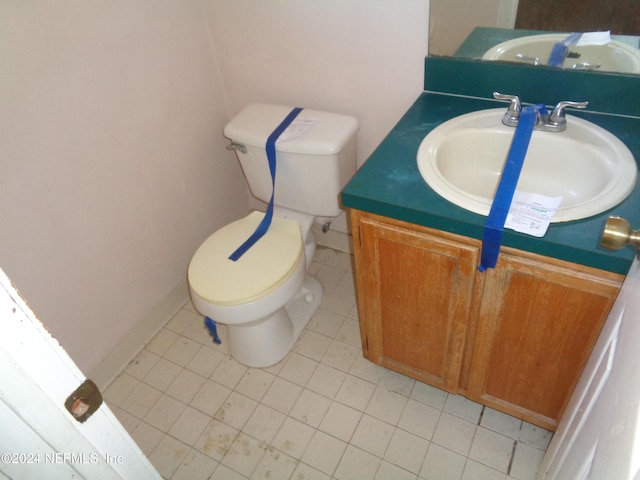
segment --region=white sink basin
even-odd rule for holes
[[[597,125],[567,114],[567,129],[562,132],[547,132],[534,130],[517,187],[521,191],[555,197],[562,195],[563,199],[551,222],[561,222],[581,219],[601,213],[619,204],[630,194],[636,183],[637,165],[629,149],[616,137]],[[501,124],[504,108],[477,111],[451,119],[437,127],[424,138],[418,150],[417,164],[422,177],[433,190],[449,201],[465,209],[483,215],[488,215],[515,129]]]
[[[577,58],[567,57],[561,68],[596,69],[600,71],[611,71],[627,73],[640,73],[640,50],[620,41],[613,40],[606,45],[569,46],[569,51],[581,55]],[[499,44],[487,51],[482,58],[486,60],[492,60],[513,61],[527,63],[534,63],[534,59],[538,59],[540,64],[546,64],[548,60],[555,43],[565,39],[568,34],[542,34],[516,38]]]

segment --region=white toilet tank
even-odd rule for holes
[[[356,171],[356,136],[359,126],[355,118],[343,115],[308,109],[304,109],[299,114],[288,131],[284,132],[276,144],[276,161],[275,204],[281,206],[316,216],[335,217],[341,212],[338,199],[340,192]],[[232,141],[252,193],[257,198],[265,202],[270,200],[272,192],[272,182],[265,147],[267,138],[291,111],[293,107],[265,104],[250,104],[226,125],[224,135]]]

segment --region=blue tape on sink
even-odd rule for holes
[[[519,119],[501,177],[490,211],[485,223],[480,264],[477,269],[483,273],[488,268],[495,268],[500,248],[504,226],[524,162],[536,120],[538,112],[546,107],[540,105],[525,106],[520,115]]]

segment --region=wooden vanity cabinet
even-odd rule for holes
[[[353,210],[352,215],[355,249],[356,283],[363,350],[364,356],[374,362],[448,391],[457,391],[464,363],[470,361],[470,353],[465,351],[468,337],[473,329],[482,287],[482,278],[475,275],[479,252],[477,246],[443,233],[433,235],[431,230]]]
[[[615,274],[510,249],[506,249],[501,255],[496,269],[488,271],[479,318],[468,391],[469,398],[549,429],[555,429],[581,374],[622,283],[623,278]]]
[[[481,248],[480,241],[352,209],[352,219],[359,315],[364,356],[374,362],[450,392],[462,394],[474,400],[548,429],[554,430],[584,367],[623,280],[619,275],[509,248],[502,248],[497,267],[483,273],[477,272]]]

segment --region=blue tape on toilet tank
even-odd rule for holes
[[[270,225],[273,216],[275,187],[276,163],[276,156],[275,143],[279,137],[293,121],[303,109],[296,106],[274,131],[269,136],[266,143],[266,150],[272,182],[272,195],[267,208],[265,215],[253,234],[228,257],[231,261],[236,261],[260,239],[267,231]]]

